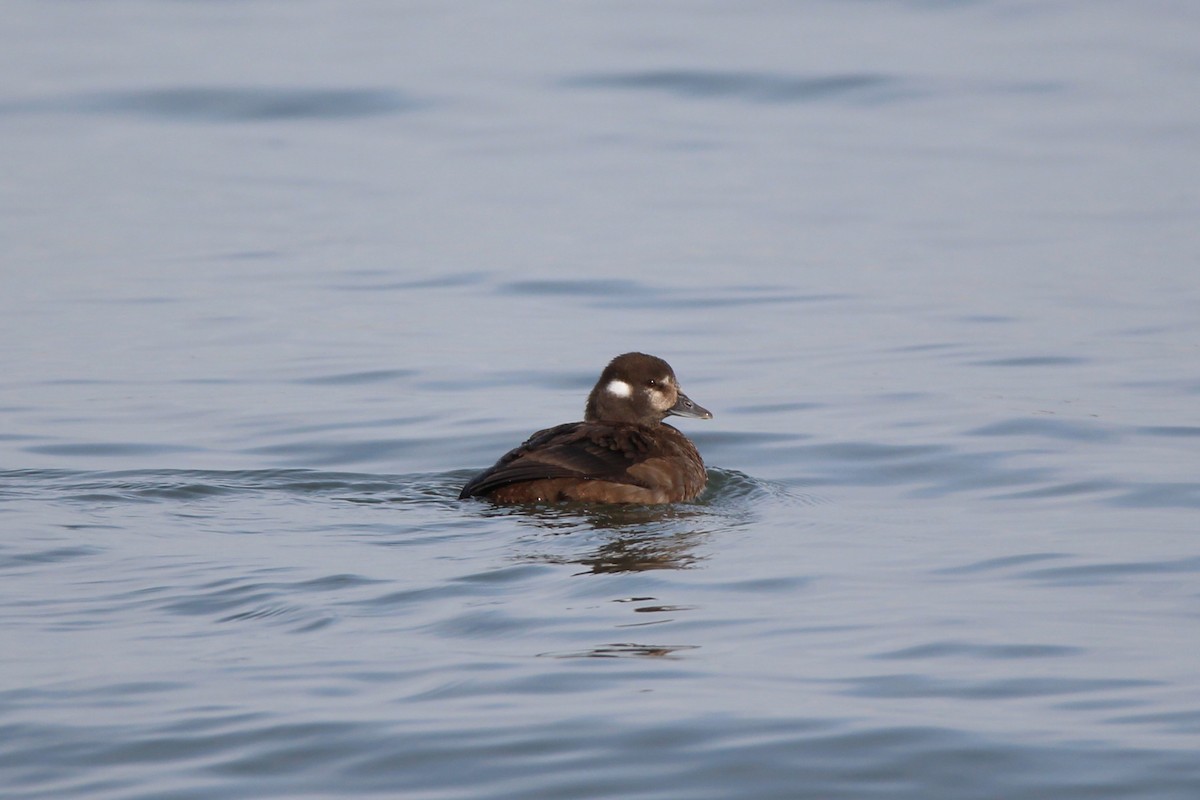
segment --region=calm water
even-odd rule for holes
[[[1200,4],[1177,2],[335,3],[12,2],[0,21],[0,778],[5,798],[905,798],[1200,798]],[[538,427],[579,418],[586,392],[609,357],[634,348],[667,357],[688,393],[717,418],[681,421],[710,463],[711,487],[696,503],[655,509],[507,509],[454,499],[464,480]]]

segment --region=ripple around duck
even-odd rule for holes
[[[756,503],[763,500],[788,501],[810,505],[814,502],[810,497],[796,493],[781,484],[760,480],[736,470],[708,468],[708,486],[700,497],[690,502],[665,505],[598,505],[577,503],[536,504],[512,506],[487,506],[489,514],[504,516],[541,517],[549,524],[569,527],[572,522],[584,523],[587,527],[602,529],[622,529],[645,526],[649,529],[682,520],[694,522],[705,519],[723,519],[734,523],[747,518]]]
[[[24,470],[0,472],[0,486],[8,497],[51,497],[78,502],[118,502],[141,503],[167,501],[197,501],[219,496],[231,497],[276,494],[303,496],[331,496],[355,502],[400,503],[444,502],[457,497],[458,488],[467,479],[469,471],[395,476],[300,469],[222,470],[133,470],[94,472],[81,472],[62,470]]]
[[[733,470],[709,469],[709,486],[697,502],[652,506],[594,505],[570,503],[497,506],[477,501],[466,506],[464,513],[480,515],[484,519],[506,519],[532,535],[520,543],[515,558],[529,563],[577,565],[592,573],[628,573],[667,569],[691,569],[706,558],[701,545],[713,534],[750,526],[759,519],[758,509],[764,500],[811,504],[811,500],[779,486]]]
[[[784,468],[807,465],[803,483],[810,486],[905,486],[913,497],[934,498],[965,492],[985,493],[994,500],[1025,501],[1077,499],[1110,506],[1134,508],[1200,508],[1200,482],[1182,480],[1145,482],[1109,477],[1070,478],[1042,459],[1033,460],[1048,449],[1057,453],[1062,447],[1044,443],[1050,440],[1102,445],[1124,439],[1128,431],[1098,424],[1042,419],[1022,419],[998,423],[970,431],[968,435],[986,437],[1014,437],[1022,441],[1023,447],[1012,445],[990,451],[966,449],[943,444],[895,445],[867,442],[805,443],[784,440],[779,446],[763,445],[760,456]]]
[[[136,503],[203,500],[214,497],[279,493],[302,496],[335,496],[341,500],[363,503],[426,503],[469,509],[484,509],[484,514],[499,515],[528,513],[541,514],[547,520],[587,520],[600,527],[619,527],[692,516],[736,517],[745,513],[756,501],[767,499],[812,504],[812,498],[794,493],[783,485],[760,480],[736,470],[709,468],[709,485],[699,501],[667,506],[597,506],[566,504],[524,507],[493,506],[479,501],[463,503],[457,499],[460,488],[475,472],[471,470],[395,475],[291,469],[214,471],[210,470],[130,470],[95,472],[60,470],[28,470],[0,471],[0,492],[9,498],[51,496],[79,502],[125,502]]]

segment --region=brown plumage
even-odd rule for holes
[[[692,402],[679,388],[672,368],[663,359],[640,353],[627,353],[610,361],[587,399],[584,420],[539,431],[465,485],[459,498],[483,497],[499,503],[578,501],[584,502],[657,504],[691,500],[703,490],[707,479],[703,462],[693,443],[663,419],[669,415],[709,419],[712,413]]]

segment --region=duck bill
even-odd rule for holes
[[[704,419],[711,419],[713,415],[711,412],[695,403],[683,393],[679,391],[677,401],[667,412],[668,415]]]

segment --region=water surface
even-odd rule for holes
[[[0,358],[0,780],[10,798],[412,797],[417,798],[1194,798],[1200,794],[1200,542],[1200,359],[1196,12],[1184,4],[974,3],[428,4],[20,3],[0,26]],[[665,508],[497,507],[455,499],[463,482],[535,429],[575,418],[605,361],[635,348],[665,357],[713,421],[682,420],[709,464],[710,488],[696,502]]]

